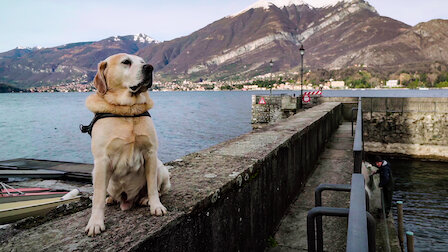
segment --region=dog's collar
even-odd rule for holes
[[[144,113],[136,115],[121,115],[109,113],[95,113],[95,115],[90,124],[86,126],[81,124],[80,125],[79,127],[82,133],[88,133],[91,137],[92,130],[94,125],[99,119],[111,117],[122,117],[126,118],[133,117],[137,117],[146,116],[151,117],[151,116],[148,111],[145,111]]]

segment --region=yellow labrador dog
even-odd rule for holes
[[[104,213],[105,203],[119,202],[122,210],[128,210],[135,204],[149,205],[151,215],[160,216],[166,214],[166,209],[160,201],[159,194],[170,189],[169,172],[157,156],[158,143],[154,125],[149,113],[144,114],[154,105],[147,91],[152,84],[152,77],[153,67],[137,56],[125,54],[116,54],[99,63],[94,82],[97,92],[86,99],[86,107],[97,115],[113,114],[113,117],[105,117],[92,121],[90,131],[92,138],[91,149],[94,157],[93,182],[94,191],[91,216],[84,231],[90,236],[94,236],[105,230],[104,219]],[[109,196],[106,200],[106,192]]]

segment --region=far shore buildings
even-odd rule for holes
[[[325,86],[329,88],[342,89],[346,88],[345,87],[345,82],[343,81],[336,81],[332,79],[330,79],[326,84],[325,82]]]
[[[386,81],[386,87],[391,88],[398,87],[399,85],[399,84],[398,80],[390,80]]]

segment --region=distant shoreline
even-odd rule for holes
[[[375,90],[380,90],[384,91],[389,90],[391,91],[396,90],[413,90],[417,91],[438,90],[448,90],[448,87],[438,88],[414,88],[416,89],[408,88],[401,87],[399,88],[354,88],[340,89],[336,88],[330,89],[324,89],[321,91],[355,91],[366,90],[364,91],[370,90],[374,91]],[[271,91],[268,89],[256,89],[250,90],[236,89],[231,90],[150,90],[150,92],[206,92],[237,91]],[[43,91],[35,92],[37,91],[24,90],[9,92],[1,92],[0,88],[0,93],[84,93],[95,92],[95,90],[85,91],[66,91],[64,92],[51,90],[47,91]],[[300,92],[300,89],[272,89],[272,91],[283,91]],[[319,88],[305,88],[302,90],[306,91],[315,90],[319,90]]]
[[[27,90],[26,90],[14,87],[10,85],[4,83],[0,83],[0,93],[27,93],[31,91]]]
[[[345,96],[351,97],[355,94],[352,92],[361,92],[369,95],[366,96],[370,96],[378,92],[386,92],[390,93],[397,92],[400,96],[405,92],[420,93],[420,95],[415,96],[411,95],[411,97],[423,97],[422,94],[426,94],[431,95],[428,97],[448,97],[448,88],[419,88],[415,89],[405,88],[349,88],[347,89],[323,89],[324,95],[322,96],[326,96],[333,97],[337,93],[345,93]],[[211,92],[209,93],[218,92],[253,92],[268,93],[271,91],[267,89],[245,90],[237,89],[231,90],[150,90],[151,93],[170,93],[193,92]],[[1,90],[0,86],[0,94],[17,93],[62,93],[94,93],[96,90],[84,91],[66,91],[62,92],[56,91],[43,91],[39,92],[27,90],[21,90],[7,91]],[[300,94],[301,89],[272,89],[272,92],[278,93],[280,92],[284,92],[292,94],[295,93],[296,95]],[[316,88],[308,88],[303,90],[303,92],[316,91],[320,89]],[[434,96],[434,93],[437,93],[437,90],[440,90],[442,96],[438,95]],[[329,91],[331,93],[324,94]]]

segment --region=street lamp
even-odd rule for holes
[[[272,85],[273,87],[272,78],[272,71],[273,63],[272,58],[269,63],[270,67],[270,72],[271,76],[270,81],[271,82],[269,86],[270,86],[270,95],[272,95]]]
[[[301,105],[300,108],[304,107],[303,106],[302,102],[303,96],[303,57],[305,53],[305,50],[302,43],[301,46],[299,50],[300,51],[301,59],[301,88],[300,105]]]

